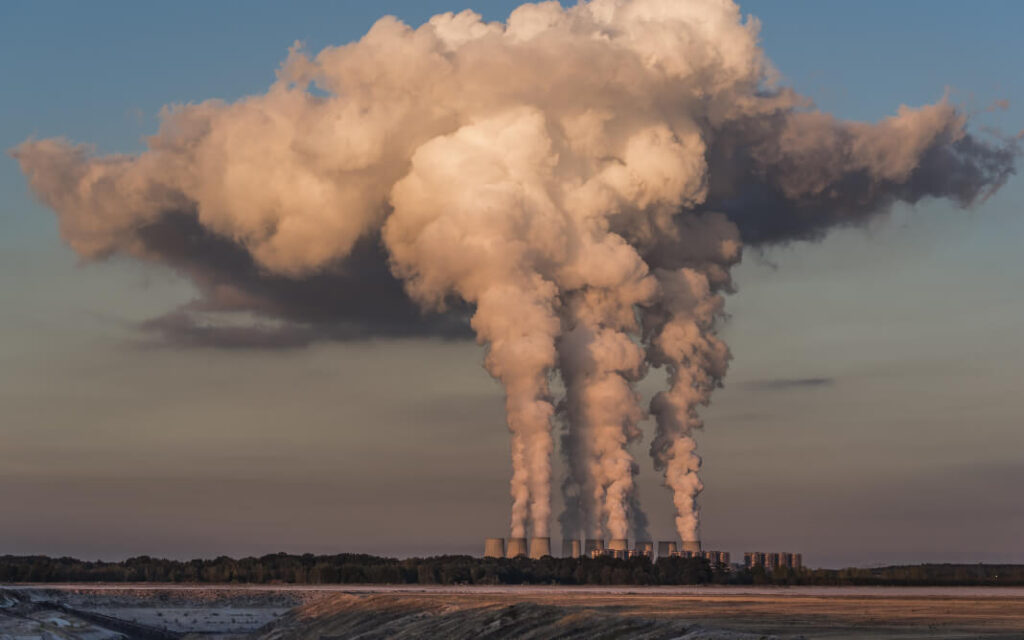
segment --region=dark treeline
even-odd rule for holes
[[[0,582],[13,583],[68,582],[120,582],[275,584],[443,584],[680,585],[713,583],[747,585],[799,585],[974,586],[979,585],[1024,586],[1024,565],[934,564],[873,568],[778,570],[768,573],[759,568],[748,570],[710,564],[704,559],[665,558],[653,563],[644,557],[625,560],[606,558],[483,559],[466,556],[443,556],[400,560],[359,554],[344,554],[327,556],[280,554],[236,559],[225,557],[179,561],[142,556],[119,562],[85,561],[72,558],[51,558],[44,556],[0,556]]]

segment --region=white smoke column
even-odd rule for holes
[[[525,238],[561,235],[561,215],[542,187],[552,161],[550,143],[543,131],[543,118],[534,110],[516,110],[426,143],[415,153],[409,174],[393,187],[391,199],[394,210],[385,228],[384,238],[393,258],[396,273],[407,280],[409,293],[426,305],[442,306],[446,295],[455,294],[477,306],[471,323],[481,341],[488,345],[486,368],[505,385],[508,426],[512,433],[513,476],[510,487],[513,499],[511,536],[526,537],[528,517],[535,536],[549,536],[552,437],[549,423],[554,410],[549,398],[548,375],[555,362],[555,338],[560,330],[556,311],[557,287],[537,273],[536,262],[543,257]]]
[[[724,299],[714,291],[729,284],[728,272],[714,263],[702,270],[690,267],[655,270],[661,292],[660,302],[647,319],[651,335],[648,357],[653,365],[666,367],[669,373],[669,390],[656,394],[651,403],[651,413],[656,417],[657,431],[650,450],[656,469],[663,471],[666,486],[671,489],[676,512],[676,528],[681,540],[699,540],[699,511],[695,500],[703,487],[698,474],[702,461],[697,454],[693,431],[703,426],[697,408],[708,404],[712,393],[724,376],[731,356],[727,346],[714,333],[716,320],[721,316]],[[727,266],[739,259],[739,243],[727,240],[718,245],[722,248],[721,260]]]
[[[647,274],[646,265],[636,256],[634,283],[608,290],[590,289],[572,297],[565,306],[566,331],[559,344],[559,366],[565,385],[569,438],[575,450],[570,451],[567,509],[579,508],[587,538],[603,538],[603,529],[607,530],[611,538],[628,538],[631,523],[646,522],[646,517],[641,513],[635,480],[637,465],[626,447],[641,436],[637,423],[645,416],[632,383],[641,377],[644,370],[644,350],[629,336],[640,332],[634,308],[637,303],[649,301],[657,285]],[[577,525],[574,514],[563,519],[570,529]],[[633,534],[646,538],[646,530],[639,530]],[[571,503],[578,492],[578,505]]]

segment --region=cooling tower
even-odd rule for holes
[[[675,541],[659,541],[658,546],[658,558],[668,557],[677,552],[677,545]]]
[[[505,547],[503,538],[487,538],[485,541],[484,557],[489,558],[503,558],[505,555]]]
[[[539,559],[545,556],[551,556],[550,541],[550,537],[532,537],[529,542],[529,557],[533,559]]]
[[[652,541],[639,541],[639,540],[635,542],[635,550],[640,553],[650,556],[653,555],[654,550],[654,546]]]
[[[695,541],[682,541],[682,551],[697,553],[701,552],[701,545],[700,541],[693,540]]]
[[[586,539],[585,546],[585,554],[589,557],[591,556],[593,551],[604,552],[604,539]]]
[[[581,554],[581,545],[579,540],[575,539],[564,539],[562,542],[562,557],[569,558],[578,558]]]
[[[514,558],[527,555],[527,542],[526,538],[519,537],[517,538],[510,538],[508,542],[507,553],[507,558]]]
[[[612,539],[609,544],[608,549],[615,552],[622,551],[626,551],[628,548],[628,540],[624,538],[622,539]]]

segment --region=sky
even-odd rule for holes
[[[0,156],[0,551],[114,559],[143,554],[170,557],[352,551],[402,556],[455,552],[480,554],[483,538],[507,531],[509,463],[501,387],[482,370],[483,349],[471,342],[412,339],[319,344],[303,349],[269,351],[171,348],[153,343],[137,326],[195,297],[193,285],[167,270],[122,259],[83,264],[60,240],[53,214],[34,200],[14,159]],[[836,231],[818,243],[801,242],[747,254],[733,273],[739,290],[726,301],[730,318],[721,332],[735,355],[724,388],[715,393],[698,440],[703,459],[702,534],[706,549],[802,551],[812,567],[928,561],[1022,561],[1024,457],[1024,342],[1021,338],[1024,181],[1012,179],[998,194],[967,212],[937,200],[901,208],[867,228]],[[8,149],[31,137],[65,136],[109,152],[140,152],[164,105],[263,93],[295,40],[312,51],[357,39],[386,12],[416,26],[437,12],[472,8],[490,19],[503,20],[515,2],[431,2],[153,3],[8,2],[0,6],[0,147]],[[946,94],[972,116],[972,130],[992,126],[1012,135],[1024,127],[1023,46],[1017,33],[1024,6],[1007,0],[967,8],[956,2],[741,2],[762,24],[762,45],[786,83],[838,116],[875,122],[903,105],[931,104]],[[671,501],[639,443],[641,493],[656,539],[672,535]],[[652,376],[640,389],[649,397],[661,381]],[[997,99],[1010,101],[1006,111],[987,110]]]

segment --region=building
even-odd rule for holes
[[[701,556],[709,561],[713,565],[720,564],[729,566],[731,557],[729,552],[708,550],[709,551],[702,551]]]
[[[752,569],[756,567],[761,567],[770,572],[777,570],[783,567],[788,569],[799,570],[803,568],[802,559],[802,554],[786,552],[745,552],[743,566],[747,569]]]
[[[766,552],[752,551],[744,552],[742,564],[732,565],[730,552],[714,550],[703,550],[699,541],[685,541],[679,546],[676,541],[659,541],[657,558],[672,557],[706,559],[711,565],[738,569],[742,567],[749,570],[759,567],[768,572],[773,572],[782,568],[798,571],[803,569],[802,554],[787,552]],[[653,541],[638,539],[630,550],[627,538],[611,539],[606,547],[604,540],[595,538],[582,541],[575,539],[562,540],[562,556],[569,558],[587,557],[591,558],[608,557],[623,559],[643,557],[653,560],[655,545]],[[524,556],[536,559],[551,555],[550,538],[509,538],[506,543],[505,538],[485,538],[484,558],[514,558]]]
[[[765,554],[762,552],[744,552],[744,567],[747,569],[751,569],[755,567],[765,567]]]
[[[699,558],[707,560],[712,565],[720,564],[725,565],[729,565],[731,560],[731,555],[729,552],[712,550],[704,550],[696,551],[683,549],[683,550],[669,553],[668,557],[695,558]]]

